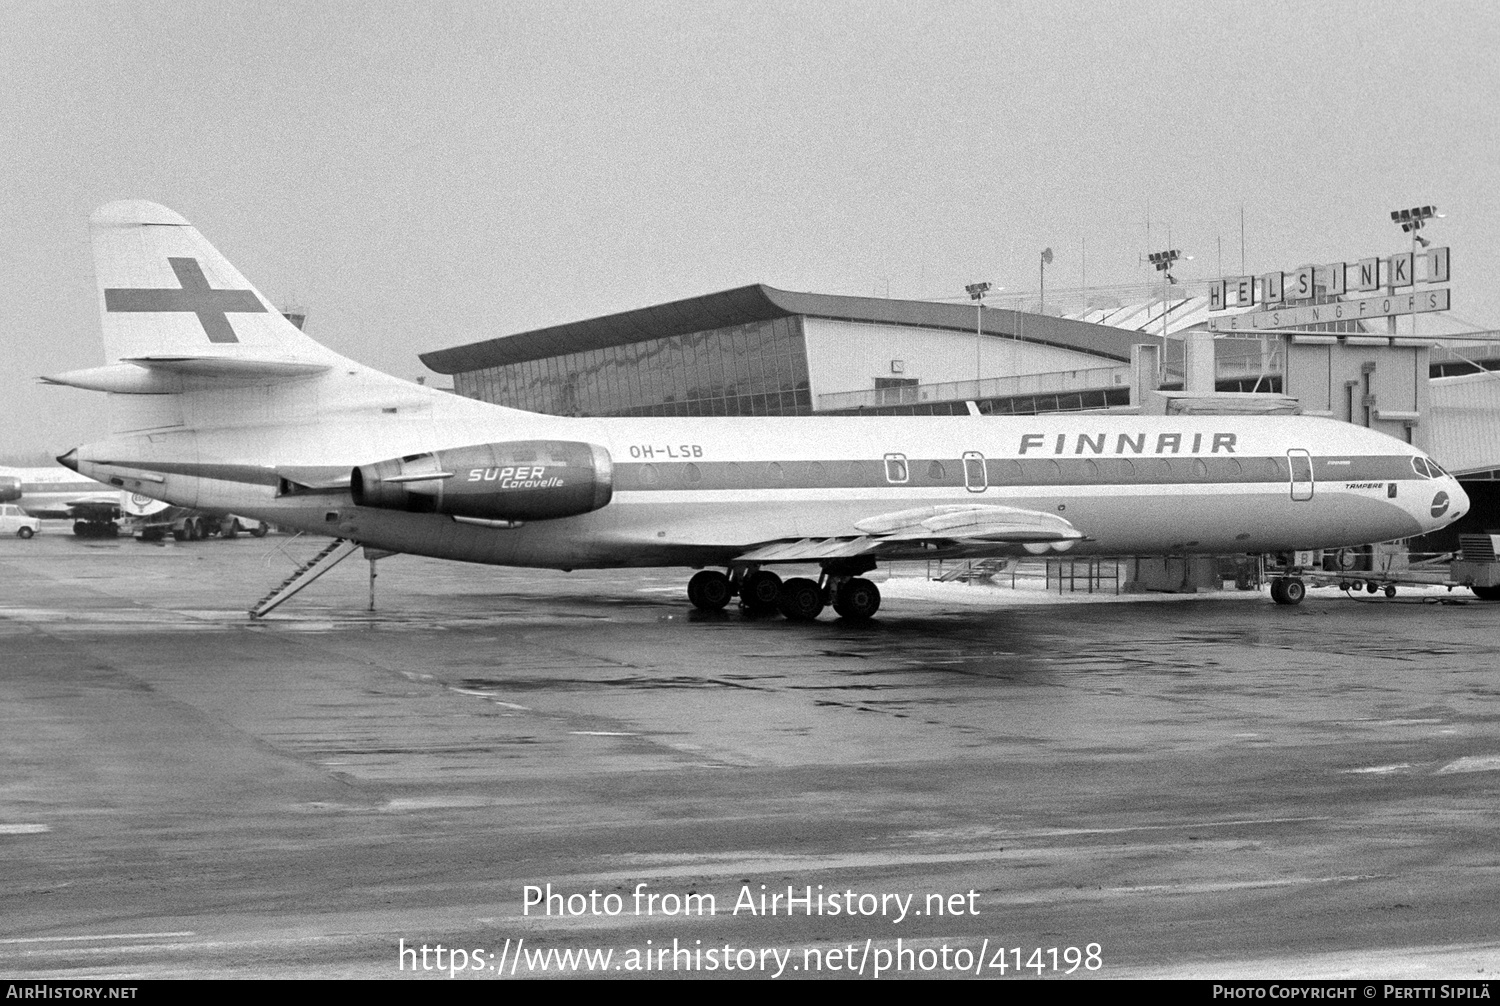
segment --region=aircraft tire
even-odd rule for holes
[[[815,620],[825,607],[822,592],[815,580],[798,577],[789,579],[782,583],[777,601],[777,607],[789,621],[808,621]]]
[[[690,579],[687,589],[690,602],[698,609],[708,611],[722,610],[733,596],[733,589],[727,577],[721,572],[710,570],[704,570],[697,573]]]
[[[268,526],[262,523],[256,527],[249,530],[249,534],[253,537],[258,538],[264,538],[268,532]]]
[[[877,586],[866,578],[853,578],[840,586],[835,595],[833,606],[837,614],[850,621],[861,621],[870,619],[879,610],[881,597]]]
[[[73,526],[73,535],[80,537],[88,537],[90,533],[89,525],[83,521],[76,521]]]
[[[1378,587],[1376,583],[1372,581],[1368,581],[1365,585],[1368,593],[1372,595],[1376,593],[1378,589]]]
[[[174,540],[181,542],[190,541],[190,527],[186,524],[181,528],[173,528],[172,533]]]
[[[237,538],[240,530],[237,520],[231,519],[226,523],[221,525],[220,533],[222,538],[227,540]]]
[[[742,605],[746,610],[758,614],[769,613],[778,609],[778,600],[782,585],[780,577],[768,570],[758,570],[745,577],[741,585],[740,596]]]
[[[1384,587],[1384,595],[1388,598],[1393,598],[1397,596],[1397,589],[1395,585],[1388,585]]]
[[[1290,606],[1300,604],[1306,596],[1306,586],[1300,579],[1293,577],[1284,577],[1272,582],[1272,597],[1277,603]]]
[[[1500,601],[1500,586],[1471,586],[1471,590],[1477,598],[1487,601]]]
[[[16,531],[17,537],[23,540],[30,539],[34,533],[30,527],[23,526]]]

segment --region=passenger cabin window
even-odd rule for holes
[[[984,492],[988,486],[988,475],[985,457],[980,452],[970,451],[963,454],[962,459],[966,488],[971,492]]]
[[[909,478],[909,474],[906,455],[897,453],[889,453],[884,456],[886,477],[888,482],[895,484],[905,484]]]

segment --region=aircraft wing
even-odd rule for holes
[[[38,504],[22,503],[22,508],[32,516],[43,519],[95,520],[105,521],[114,519],[121,511],[120,493],[116,491],[76,496],[64,499],[49,499]]]
[[[1086,536],[1063,518],[1039,511],[1005,506],[973,504],[919,507],[875,516],[855,523],[859,536],[776,541],[759,545],[735,558],[736,563],[808,562],[868,555],[885,559],[1009,556],[1022,551],[1037,555],[1050,551],[1064,551]]]

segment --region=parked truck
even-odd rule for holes
[[[237,537],[242,532],[260,538],[268,532],[268,526],[262,522],[232,514],[213,514],[205,511],[172,505],[138,494],[131,494],[126,499],[124,507],[124,521],[129,533],[141,541],[161,541],[169,535],[176,541],[197,541],[216,535],[229,539]]]

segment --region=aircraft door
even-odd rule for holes
[[[969,451],[962,455],[965,484],[968,491],[975,493],[982,493],[988,488],[986,464],[984,456],[981,452]]]
[[[1310,500],[1315,492],[1312,460],[1309,451],[1301,449],[1292,449],[1287,452],[1289,464],[1291,499],[1299,501]]]

